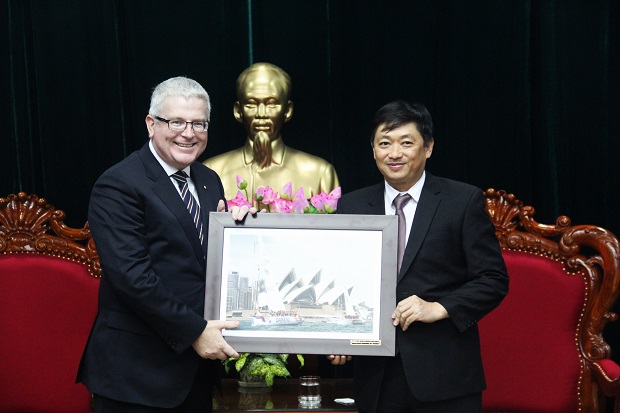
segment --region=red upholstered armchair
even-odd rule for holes
[[[97,293],[101,269],[89,228],[75,229],[67,227],[63,222],[65,214],[37,196],[20,193],[0,200],[0,412],[90,413],[90,394],[82,384],[75,384],[75,377],[81,355],[97,311]]]
[[[544,225],[533,220],[535,209],[522,204],[514,195],[490,189],[485,192],[488,211],[496,228],[496,233],[502,248],[510,279],[510,292],[500,306],[479,322],[483,358],[488,388],[483,394],[484,412],[606,412],[606,394],[618,399],[620,368],[610,359],[611,350],[603,335],[604,328],[609,321],[614,321],[619,317],[610,310],[618,296],[620,279],[620,246],[616,237],[604,229],[590,225],[572,225],[568,217],[560,216],[554,225]]]

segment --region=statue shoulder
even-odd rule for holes
[[[285,162],[302,162],[305,164],[313,164],[319,167],[330,167],[332,166],[329,162],[324,159],[319,157],[285,145],[286,150],[285,155]]]
[[[242,147],[234,150],[217,155],[214,156],[203,161],[203,164],[208,167],[217,171],[222,170],[227,166],[229,167],[233,165],[241,162],[242,154]],[[233,162],[236,160],[238,162]]]
[[[314,181],[317,186],[312,193],[326,192],[330,192],[334,189],[340,186],[339,180],[335,169],[333,165],[324,159],[319,157],[287,146],[284,159],[284,163],[288,171],[296,171],[292,176],[297,175],[296,180],[300,186],[306,186],[308,190],[312,190],[312,186],[305,182],[306,178]]]

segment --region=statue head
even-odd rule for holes
[[[279,67],[269,63],[255,63],[243,71],[238,78],[236,84],[237,100],[234,105],[233,112],[235,119],[244,125],[248,138],[253,142],[254,159],[262,167],[268,166],[271,162],[271,142],[281,137],[281,130],[284,124],[292,118],[293,110],[293,102],[289,100],[291,91],[291,80],[288,74]]]

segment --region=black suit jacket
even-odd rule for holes
[[[191,346],[207,325],[203,317],[204,305],[207,239],[201,246],[194,223],[174,185],[146,145],[105,172],[97,181],[91,195],[88,218],[103,269],[99,293],[99,312],[84,353],[78,377],[94,393],[116,400],[158,407],[175,407],[187,397],[201,360]],[[205,232],[208,228],[210,211],[216,211],[219,199],[225,199],[222,184],[216,173],[195,161],[191,166],[191,176],[197,189]],[[213,361],[214,375],[219,375],[219,361]]]
[[[442,304],[451,317],[431,324],[415,322],[405,331],[396,327],[397,340],[404,370],[410,388],[415,398],[421,401],[434,401],[445,400],[481,391],[486,387],[480,353],[477,321],[498,305],[508,291],[508,277],[494,228],[486,211],[482,191],[470,185],[433,176],[427,172],[426,179],[416,211],[397,284],[397,302],[415,294],[425,300]],[[376,406],[385,359],[380,357],[355,357],[356,402],[362,407]],[[343,196],[338,203],[338,213],[385,215],[384,196],[385,183],[381,183]]]

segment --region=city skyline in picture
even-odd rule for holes
[[[222,276],[227,279],[229,274],[237,273],[240,278],[247,278],[251,287],[260,279],[267,283],[279,283],[292,271],[307,284],[319,273],[322,282],[333,281],[335,288],[350,290],[350,300],[355,305],[362,303],[369,307],[374,307],[379,301],[381,263],[379,259],[382,246],[381,231],[370,231],[316,230],[249,228],[242,229],[228,228],[224,235]]]

